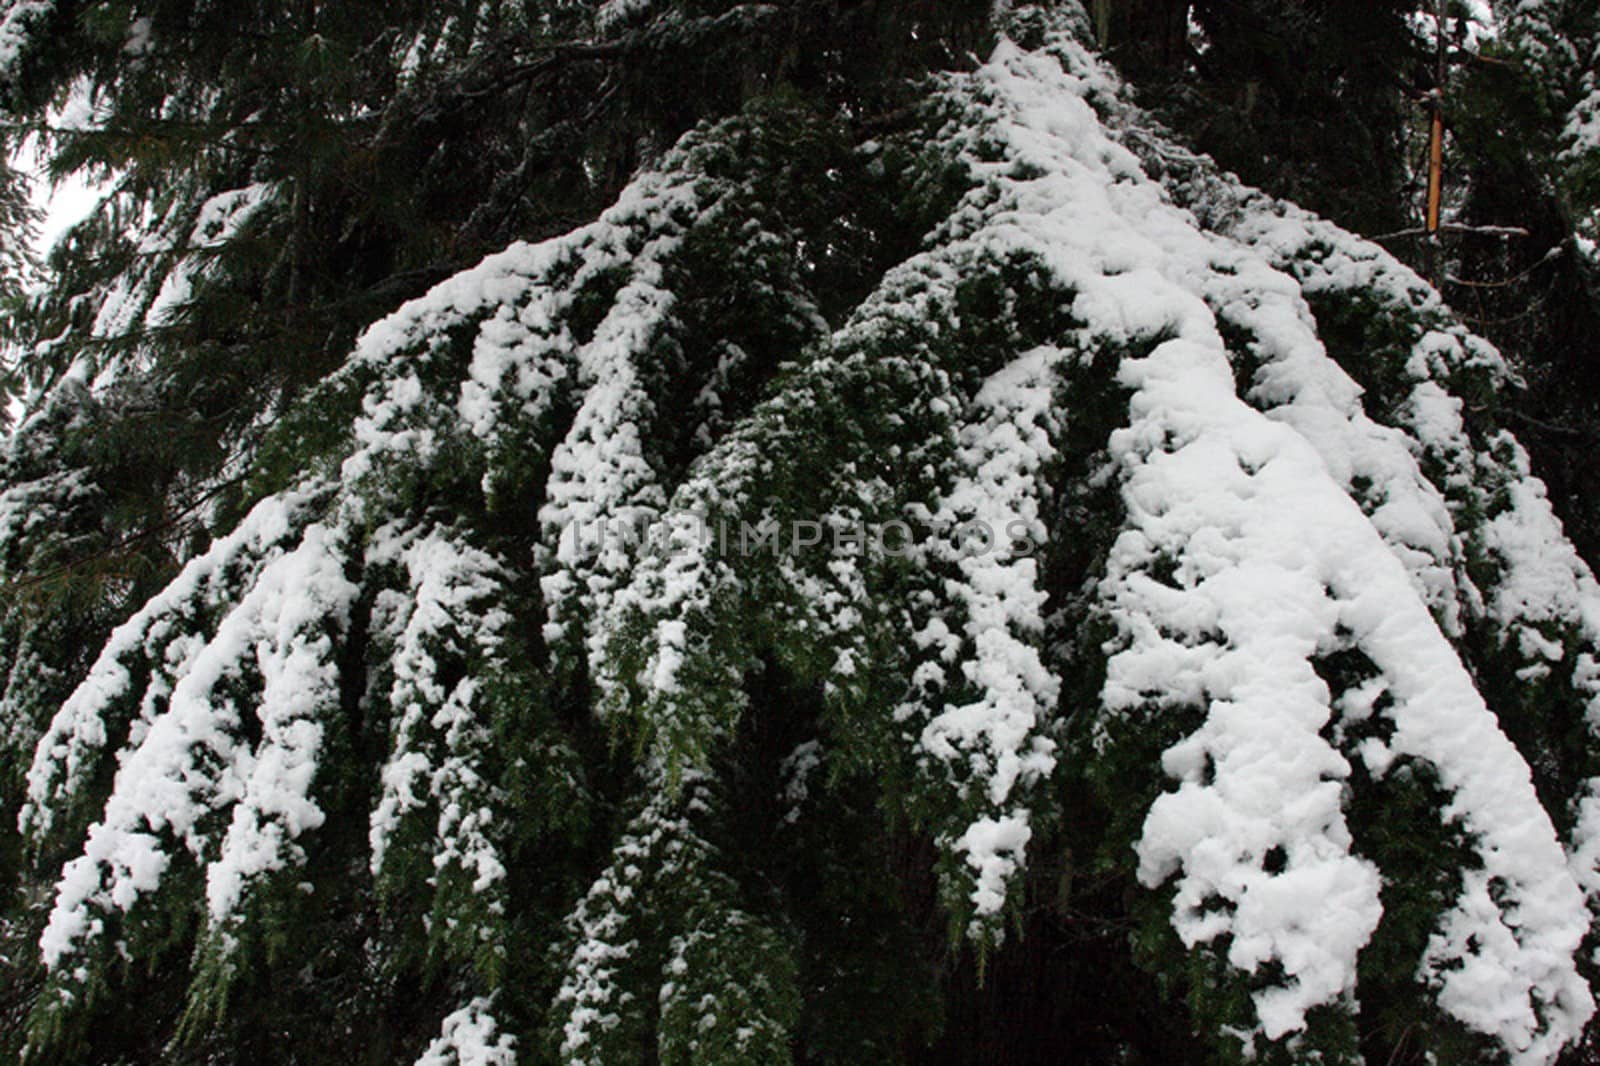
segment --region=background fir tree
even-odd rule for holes
[[[1593,1011],[1593,910],[1600,893],[1600,587],[1569,539],[1515,432],[1533,420],[1517,381],[1542,355],[1488,344],[1371,234],[1406,221],[1408,92],[1427,81],[1427,14],[1400,4],[1101,3],[994,10],[983,4],[228,4],[18,0],[0,9],[12,144],[36,137],[58,172],[96,173],[113,191],[64,241],[6,321],[24,414],[0,456],[0,788],[6,807],[0,1049],[28,1061],[515,1063],[1581,1061]],[[1512,89],[1457,75],[1483,114],[1527,95],[1545,109],[1520,150],[1458,184],[1460,219],[1491,199],[1501,164],[1556,202],[1587,247],[1588,23],[1520,6],[1490,46],[1549,60]],[[867,552],[850,534],[896,521],[914,532],[902,552]],[[783,539],[742,553],[701,539],[703,524]],[[975,552],[974,522],[1012,538]],[[1533,137],[1568,145],[1546,170]]]

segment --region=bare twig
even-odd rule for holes
[[[1474,235],[1508,237],[1530,237],[1529,231],[1521,227],[1489,225],[1479,226],[1469,226],[1447,223],[1439,227],[1440,232],[1464,235]],[[1417,227],[1372,237],[1371,240],[1379,242],[1403,238],[1431,236],[1425,227]]]

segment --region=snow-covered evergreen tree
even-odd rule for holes
[[[1512,431],[1518,368],[1382,247],[1226,174],[1145,110],[1096,48],[1097,5],[825,8],[656,2],[246,5],[15,0],[0,6],[0,74],[60,167],[97,166],[113,187],[9,319],[26,411],[0,452],[0,795],[6,797],[3,1050],[26,1061],[239,1060],[590,1064],[923,1061],[1555,1062],[1587,1047],[1600,901],[1600,590]]]

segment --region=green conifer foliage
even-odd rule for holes
[[[3,1052],[32,1061],[372,1061],[462,1065],[919,1061],[1097,1055],[1130,1062],[1558,1061],[1589,1027],[1600,862],[1600,591],[1508,425],[1514,370],[1412,271],[1376,245],[1226,174],[1135,105],[1075,4],[991,12],[608,3],[595,10],[515,4],[231,10],[217,5],[28,3],[0,7],[0,52],[21,114],[76,95],[109,109],[61,139],[60,166],[98,161],[119,190],[55,252],[53,283],[11,323],[33,392],[0,458],[1,781],[18,827],[5,849]],[[963,1044],[981,979],[1006,989],[1031,950],[1050,1018],[1021,1017]],[[264,40],[248,72],[219,26]],[[905,64],[865,75],[880,47]]]

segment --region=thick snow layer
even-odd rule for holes
[[[1268,422],[1234,397],[1217,347],[1170,342],[1128,372],[1139,380],[1133,408],[1143,416],[1126,434],[1127,494],[1135,527],[1120,539],[1108,579],[1132,646],[1112,657],[1108,687],[1129,702],[1177,687],[1166,673],[1176,661],[1211,705],[1205,728],[1166,754],[1166,768],[1185,783],[1153,807],[1140,848],[1142,877],[1152,885],[1181,870],[1177,929],[1190,942],[1232,933],[1229,960],[1247,970],[1276,957],[1294,983],[1257,996],[1264,1034],[1273,1039],[1303,1024],[1305,1008],[1352,988],[1354,959],[1379,917],[1377,873],[1348,854],[1349,838],[1338,809],[1339,784],[1349,767],[1317,734],[1329,718],[1326,687],[1311,672],[1310,656],[1343,626],[1389,679],[1396,729],[1391,748],[1434,764],[1454,796],[1452,810],[1481,838],[1486,870],[1515,902],[1498,906],[1470,882],[1428,954],[1443,1008],[1473,1027],[1498,1036],[1525,1061],[1547,1061],[1578,1032],[1593,1007],[1571,961],[1588,921],[1548,821],[1533,794],[1526,766],[1501,733],[1449,645],[1411,589],[1405,570],[1303,440]],[[1176,554],[1178,589],[1153,580],[1144,571],[1162,551]],[[1269,849],[1284,848],[1285,868],[1271,875],[1261,867]],[[1537,1010],[1553,992],[1555,1025],[1544,1032]],[[1466,970],[1444,966],[1452,958],[1471,959]],[[1200,389],[1207,362],[1215,388]],[[1144,628],[1163,621],[1173,637]],[[1203,618],[1201,632],[1179,627]]]
[[[167,703],[125,750],[101,820],[91,828],[82,855],[65,865],[40,951],[51,969],[101,928],[100,911],[126,911],[158,886],[173,857],[172,843],[182,844],[205,869],[209,918],[218,926],[231,916],[250,880],[300,860],[299,835],[322,824],[323,815],[310,794],[323,742],[323,715],[339,698],[332,642],[345,623],[356,589],[344,576],[344,555],[337,532],[315,523],[306,529],[297,547],[266,564],[249,591],[202,644],[190,646],[174,676]],[[211,848],[212,824],[223,813],[232,817],[219,850]],[[260,738],[252,745],[240,733],[247,716],[255,721]],[[238,698],[241,684],[260,687],[246,702]]]
[[[1385,432],[1360,416],[1355,386],[1308,340],[1308,314],[1293,296],[1297,282],[1239,247],[1199,237],[1193,216],[1176,208],[1099,122],[1084,96],[1108,89],[1085,54],[1068,44],[1051,57],[1002,46],[976,77],[993,120],[985,133],[1009,149],[991,168],[999,194],[987,224],[999,238],[1036,251],[1078,294],[1073,309],[1090,334],[1129,344],[1151,338],[1152,353],[1123,365],[1132,422],[1111,440],[1129,515],[1099,593],[1121,636],[1109,666],[1104,699],[1113,711],[1153,702],[1203,705],[1206,724],[1167,753],[1164,766],[1179,784],[1152,807],[1139,848],[1141,877],[1152,886],[1177,878],[1175,929],[1191,945],[1229,934],[1228,960],[1247,973],[1276,961],[1286,980],[1255,993],[1260,1034],[1273,1040],[1303,1027],[1308,1009],[1353,995],[1356,958],[1381,916],[1378,872],[1352,851],[1340,804],[1348,764],[1321,733],[1333,712],[1312,660],[1344,633],[1384,671],[1392,699],[1393,751],[1432,763],[1453,799],[1446,813],[1466,826],[1498,891],[1490,907],[1470,883],[1441,926],[1424,965],[1447,1012],[1500,1041],[1521,1062],[1546,1062],[1580,1031],[1594,1006],[1572,960],[1588,923],[1583,898],[1519,755],[1504,737],[1427,605],[1449,592],[1450,514]],[[1239,397],[1217,319],[1228,311],[1248,322],[1278,358],[1251,399],[1308,407],[1268,417]],[[1368,516],[1346,491],[1354,472],[1377,471],[1391,494]],[[1255,306],[1237,307],[1217,275],[1237,277],[1244,267]],[[1443,965],[1451,948],[1471,957],[1465,970]]]
[[[493,997],[477,997],[445,1018],[442,1023],[440,1036],[434,1039],[415,1062],[415,1066],[516,1066],[515,1036],[500,1032],[492,1013]]]
[[[1039,582],[1039,560],[1032,549],[1046,542],[1039,493],[1044,466],[1053,459],[1054,364],[1065,356],[1054,348],[1040,348],[1022,356],[988,379],[979,390],[960,435],[955,467],[961,474],[932,517],[935,537],[924,565],[949,565],[961,576],[946,586],[958,607],[959,635],[938,615],[914,638],[933,657],[926,666],[935,678],[943,671],[936,663],[957,663],[963,679],[978,695],[973,702],[941,707],[923,726],[919,744],[933,759],[958,765],[980,785],[997,814],[979,816],[952,844],[975,874],[971,897],[975,922],[990,920],[1003,910],[1008,882],[1023,865],[1030,835],[1030,812],[1013,801],[1018,784],[1035,784],[1055,767],[1054,744],[1041,730],[1054,715],[1061,684],[1041,658],[1046,595]]]
[[[1188,945],[1230,934],[1229,962],[1252,973],[1270,959],[1282,963],[1288,982],[1257,995],[1262,1032],[1273,1040],[1305,1025],[1305,1010],[1353,992],[1355,959],[1380,917],[1378,872],[1353,855],[1339,802],[1348,764],[1319,733],[1329,720],[1329,694],[1310,663],[1318,647],[1329,645],[1340,620],[1339,604],[1327,590],[1328,548],[1340,533],[1376,540],[1369,526],[1303,441],[1238,401],[1219,344],[1171,340],[1123,373],[1136,388],[1133,425],[1113,442],[1124,471],[1130,526],[1114,547],[1105,583],[1110,612],[1129,644],[1108,663],[1107,704],[1112,710],[1135,707],[1150,694],[1197,696],[1209,705],[1205,726],[1165,754],[1163,768],[1182,783],[1151,809],[1139,847],[1141,880],[1152,887],[1179,874],[1174,926]],[[1164,557],[1176,570],[1169,582],[1150,574]],[[1282,859],[1279,870],[1265,868],[1275,848]],[[1326,531],[1327,540],[1307,538],[1307,530]]]
[[[29,773],[27,797],[19,816],[20,829],[38,835],[50,832],[58,811],[78,796],[90,768],[110,744],[139,745],[153,720],[167,710],[175,681],[192,670],[194,657],[205,647],[205,615],[232,603],[268,563],[278,558],[307,525],[308,513],[327,497],[324,486],[313,484],[307,489],[265,499],[228,535],[217,540],[208,551],[190,561],[172,582],[113,632],[89,673],[55,715],[37,747]],[[148,664],[151,673],[142,693],[135,690],[135,670]],[[119,726],[130,730],[126,737],[114,735]],[[126,707],[137,699],[137,710]]]
[[[1437,295],[1420,278],[1375,246],[1351,237],[1322,219],[1216,179],[1204,191],[1189,190],[1209,216],[1224,220],[1224,231],[1293,275],[1310,295],[1380,300],[1396,318],[1435,319],[1433,328],[1420,328],[1402,365],[1393,368],[1403,400],[1394,406],[1399,439],[1382,440],[1395,431],[1372,428],[1364,435],[1380,448],[1348,440],[1365,418],[1358,414],[1348,423],[1307,417],[1314,407],[1302,386],[1306,374],[1279,372],[1318,347],[1301,341],[1258,343],[1257,356],[1268,356],[1249,395],[1273,417],[1291,423],[1316,445],[1330,469],[1349,486],[1364,478],[1370,517],[1403,562],[1448,634],[1487,625],[1499,642],[1523,657],[1522,677],[1536,677],[1560,670],[1593,732],[1600,732],[1600,679],[1593,667],[1600,653],[1600,584],[1565,536],[1541,482],[1533,476],[1526,451],[1506,432],[1480,444],[1467,435],[1461,402],[1445,388],[1456,377],[1479,373],[1498,383],[1509,379],[1510,371],[1493,348],[1449,321]],[[1600,899],[1600,807],[1584,801],[1568,840],[1573,871],[1592,899]],[[1423,481],[1401,446],[1442,472],[1440,493]],[[1469,554],[1491,565],[1493,580],[1474,584],[1465,571]],[[1322,428],[1329,421],[1345,441]]]

